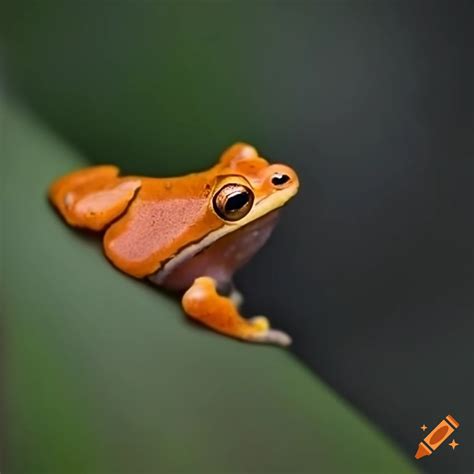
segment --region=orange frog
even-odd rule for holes
[[[136,278],[146,278],[165,288],[183,292],[182,307],[187,315],[221,333],[248,341],[286,345],[292,341],[286,333],[270,328],[268,320],[263,315],[245,320],[238,311],[242,298],[231,282],[233,273],[246,263],[266,242],[276,223],[279,208],[297,193],[299,183],[296,173],[286,165],[270,164],[250,145],[237,143],[225,151],[216,165],[206,171],[173,178],[154,178],[134,176],[120,177],[116,166],[97,166],[83,169],[60,178],[51,185],[49,195],[52,202],[70,225],[104,232],[103,243],[106,256],[117,268]]]

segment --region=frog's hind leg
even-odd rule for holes
[[[51,201],[70,225],[89,229],[97,231],[101,231],[124,212],[136,195],[141,186],[141,180],[133,177],[118,177],[119,169],[114,166],[105,165],[86,168],[69,174],[55,181],[49,189],[49,197]]]
[[[242,317],[237,308],[236,302],[230,297],[222,296],[217,293],[215,280],[210,277],[198,277],[182,297],[183,308],[188,316],[217,331],[233,337],[252,342],[269,343],[285,346],[291,344],[291,338],[284,332],[270,328],[268,320],[263,315],[248,320]]]

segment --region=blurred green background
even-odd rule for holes
[[[254,51],[255,40],[268,46],[276,39],[265,34],[258,18],[269,11],[257,5],[251,18],[241,7],[213,3],[175,6],[157,3],[96,5],[90,2],[69,6],[46,2],[25,8],[11,3],[3,23],[9,94],[2,107],[6,134],[4,210],[9,222],[4,231],[4,264],[6,304],[6,373],[5,472],[381,472],[410,472],[414,471],[379,432],[282,349],[245,345],[213,334],[186,322],[176,301],[116,272],[102,257],[98,240],[67,229],[47,203],[44,194],[52,179],[89,161],[118,163],[126,172],[166,175],[192,171],[211,165],[221,150],[239,138],[263,146],[272,140],[266,129],[267,113],[258,100],[259,88],[269,78],[257,77],[261,56]],[[49,131],[10,95],[13,90],[27,98],[35,110],[49,121],[56,133]],[[280,13],[276,20],[284,27],[286,20]],[[54,135],[63,135],[73,148]],[[285,89],[274,92],[284,99]]]
[[[415,472],[379,432],[304,368],[285,350],[242,343],[222,337],[186,322],[177,302],[146,285],[116,272],[102,256],[97,238],[67,229],[46,201],[45,190],[55,176],[87,164],[81,156],[55,136],[16,103],[2,97],[2,119],[6,139],[2,197],[4,216],[2,266],[5,317],[3,341],[5,373],[3,379],[5,405],[2,418],[4,473],[209,472]]]
[[[473,283],[466,264],[470,245],[469,175],[460,160],[469,153],[469,110],[464,99],[469,82],[462,67],[468,55],[468,2],[425,5],[399,2],[256,2],[252,4],[207,2],[44,2],[4,2],[0,16],[2,75],[5,88],[1,112],[6,141],[2,155],[3,261],[5,304],[5,472],[21,472],[413,472],[410,460],[420,437],[419,425],[437,423],[449,410],[465,421],[473,411],[462,374],[472,351],[466,338],[471,332],[468,295]],[[46,187],[56,176],[89,163],[114,163],[130,174],[174,175],[208,167],[225,147],[237,140],[249,141],[271,160],[295,166],[302,181],[301,192],[285,211],[273,238],[237,280],[247,299],[247,314],[262,313],[295,337],[294,351],[314,372],[305,369],[288,351],[240,344],[188,324],[174,299],[116,272],[102,257],[98,239],[67,229],[45,200]],[[417,465],[431,472],[460,472],[470,465],[468,450],[450,453],[449,448]],[[432,349],[448,344],[451,356],[432,364]],[[397,441],[399,448],[392,446],[380,429]],[[464,424],[464,444],[472,433]],[[447,383],[439,388],[439,372]]]

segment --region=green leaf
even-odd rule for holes
[[[86,161],[14,103],[2,104],[6,141],[2,163],[3,251],[2,270],[5,314],[6,398],[7,471],[31,473],[192,472],[317,472],[328,473],[365,472],[406,473],[415,471],[410,462],[389,443],[386,438],[284,350],[241,343],[188,323],[177,301],[150,286],[117,272],[102,255],[99,238],[68,228],[46,201],[47,185],[59,175],[84,165]]]

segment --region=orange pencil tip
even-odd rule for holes
[[[420,443],[417,451],[415,455],[415,458],[418,459],[422,458],[422,457],[430,455],[432,452],[422,443]]]

